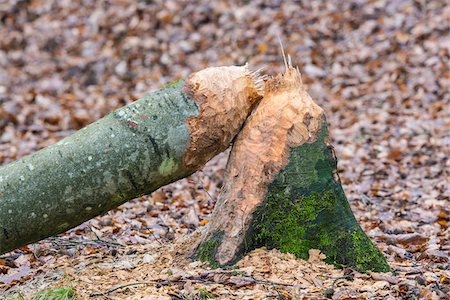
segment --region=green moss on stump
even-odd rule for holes
[[[344,265],[351,266],[360,271],[391,271],[384,256],[372,243],[359,226],[352,212],[336,172],[336,159],[327,143],[328,135],[325,119],[321,131],[316,142],[309,144],[305,144],[291,150],[289,164],[283,171],[279,173],[269,187],[265,203],[255,211],[250,233],[246,241],[246,252],[258,247],[265,246],[269,248],[276,248],[283,252],[289,252],[303,259],[307,259],[311,248],[320,249],[327,257],[327,262],[337,265]]]
[[[308,258],[310,249],[320,249],[327,257],[327,262],[340,266],[344,265],[352,267],[363,272],[370,270],[383,272],[390,271],[389,265],[380,250],[375,247],[358,224],[352,212],[342,187],[337,171],[337,162],[332,149],[328,142],[328,132],[325,118],[321,130],[316,141],[310,144],[304,144],[291,150],[288,164],[274,179],[269,185],[267,193],[263,203],[253,213],[252,222],[246,233],[243,245],[239,245],[240,249],[233,259],[237,260],[239,256],[259,247],[276,248],[283,252],[289,252],[304,260]],[[215,259],[217,250],[224,236],[223,232],[214,233],[211,238],[197,249],[196,259],[209,262],[214,268],[220,266]]]
[[[353,249],[355,260],[355,266],[357,270],[371,270],[383,272],[387,272],[392,271],[386,261],[385,257],[381,254],[379,249],[372,243],[362,230],[356,230],[352,232]]]
[[[254,232],[248,244],[246,251],[266,245],[269,249],[276,248],[283,252],[291,253],[300,258],[307,259],[309,255],[309,249],[320,249],[327,257],[326,261],[338,265],[345,265],[352,266],[359,271],[365,271],[369,270],[386,272],[390,270],[383,255],[371,242],[356,222],[342,222],[347,216],[338,214],[340,209],[336,209],[337,203],[336,196],[332,191],[327,191],[322,194],[315,192],[308,196],[303,196],[293,199],[280,191],[276,193],[270,193],[266,203],[255,211],[253,225]],[[342,220],[333,225],[340,217]]]
[[[322,202],[319,194],[315,193],[308,197],[291,201],[289,197],[282,192],[279,192],[275,194],[271,193],[266,203],[257,210],[254,215],[255,219],[254,224],[255,233],[254,238],[257,245],[266,246],[270,248],[277,248],[283,252],[288,252],[304,259],[308,259],[308,250],[312,248],[312,244],[305,236],[310,228],[317,227],[314,222],[320,214],[335,202],[331,193],[324,196],[330,198]],[[301,225],[305,223],[312,223],[306,227]],[[328,240],[323,243],[329,243]]]
[[[217,250],[220,245],[223,238],[224,234],[223,232],[218,232],[214,234],[213,234],[211,238],[207,241],[201,244],[198,249],[195,256],[195,259],[206,262],[208,262],[212,268],[219,268],[220,264],[216,261],[215,256],[217,252]]]

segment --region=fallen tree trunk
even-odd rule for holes
[[[314,103],[303,87],[299,71],[289,67],[286,74],[276,76],[265,83],[264,98],[246,122],[234,143],[228,164],[223,188],[210,221],[199,245],[194,248],[194,257],[217,266],[231,264],[252,249],[263,246],[279,249],[284,252],[289,252],[306,259],[310,248],[320,249],[326,256],[329,262],[351,266],[359,270],[389,271],[389,267],[383,255],[370,241],[358,224],[351,210],[341,185],[336,166],[337,162],[332,147],[328,141],[328,130],[322,109]]]
[[[191,174],[204,165],[210,158],[226,149],[241,127],[255,103],[261,98],[260,79],[245,67],[221,67],[206,69],[193,74],[189,78],[170,85],[112,113],[55,144],[10,164],[0,168],[0,254],[39,240],[65,231],[138,196],[150,193],[160,187]]]

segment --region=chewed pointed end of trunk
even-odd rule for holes
[[[186,122],[190,129],[191,135],[190,145],[184,157],[184,164],[189,167],[199,167],[214,156],[228,148],[254,107],[262,98],[264,85],[263,78],[258,71],[252,71],[246,66],[211,67],[192,74],[186,81],[183,91],[199,106],[199,115],[188,118]]]

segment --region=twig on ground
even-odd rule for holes
[[[105,296],[120,289],[121,289],[132,286],[143,285],[166,285],[170,282],[166,281],[162,281],[160,282],[136,282],[123,285],[113,288],[104,292],[95,293],[91,293],[90,296],[91,297]]]
[[[150,231],[152,236],[153,236],[156,241],[162,246],[164,245],[160,240],[154,233],[153,231]]]
[[[96,240],[92,240],[86,239],[79,241],[58,237],[51,237],[46,239],[49,241],[61,245],[58,241],[64,243],[66,243],[66,245],[71,245],[69,244],[76,245],[85,245],[100,244],[113,245],[122,247],[126,246],[124,245],[116,242],[108,241],[100,239]]]
[[[225,274],[230,274],[233,272],[225,271],[214,271],[209,273],[205,273],[200,276],[189,278],[173,280],[156,281],[138,282],[129,283],[124,285],[118,286],[109,290],[102,292],[95,293],[91,293],[90,296],[91,297],[105,296],[114,292],[121,289],[132,286],[143,285],[162,285],[179,284],[184,283],[188,281],[198,283],[211,284],[234,285],[242,285],[242,283],[237,283],[230,280],[218,281],[210,280],[214,278],[207,275],[222,273]],[[243,285],[265,284],[267,285],[278,286],[284,286],[293,287],[294,284],[275,282],[267,280],[258,279],[248,274],[241,276],[251,279]]]
[[[209,198],[209,200],[213,203],[215,203],[216,202],[212,196],[209,192],[205,187],[205,185],[202,179],[200,177],[199,179],[200,183],[202,184],[202,188],[205,192]]]
[[[350,280],[354,277],[353,276],[351,273],[350,275],[346,275],[335,278],[335,279],[332,284],[333,289],[334,288],[340,280]]]
[[[92,232],[93,232],[96,237],[96,238],[98,241],[102,241],[102,240],[98,235],[92,228],[93,227],[89,226],[88,227],[91,231]]]

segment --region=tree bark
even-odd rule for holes
[[[187,79],[172,84],[112,113],[55,144],[10,164],[0,168],[0,254],[53,235],[63,232],[138,196],[150,193],[160,187],[191,174],[203,166],[210,158],[226,149],[240,129],[255,103],[261,98],[261,83],[257,75],[244,67],[222,67],[206,69],[193,74]]]
[[[198,260],[208,261],[215,266],[232,264],[245,253],[258,247],[264,246],[295,254],[298,257],[306,259],[311,248],[320,249],[327,257],[328,262],[350,266],[359,270],[388,271],[389,267],[383,255],[371,242],[357,223],[343,191],[336,167],[337,162],[333,149],[328,140],[328,132],[325,117],[321,108],[314,103],[303,87],[299,72],[290,67],[285,74],[276,76],[265,83],[264,98],[248,119],[236,139],[231,152],[224,181],[224,185],[211,218],[200,242],[194,249],[194,255]]]

